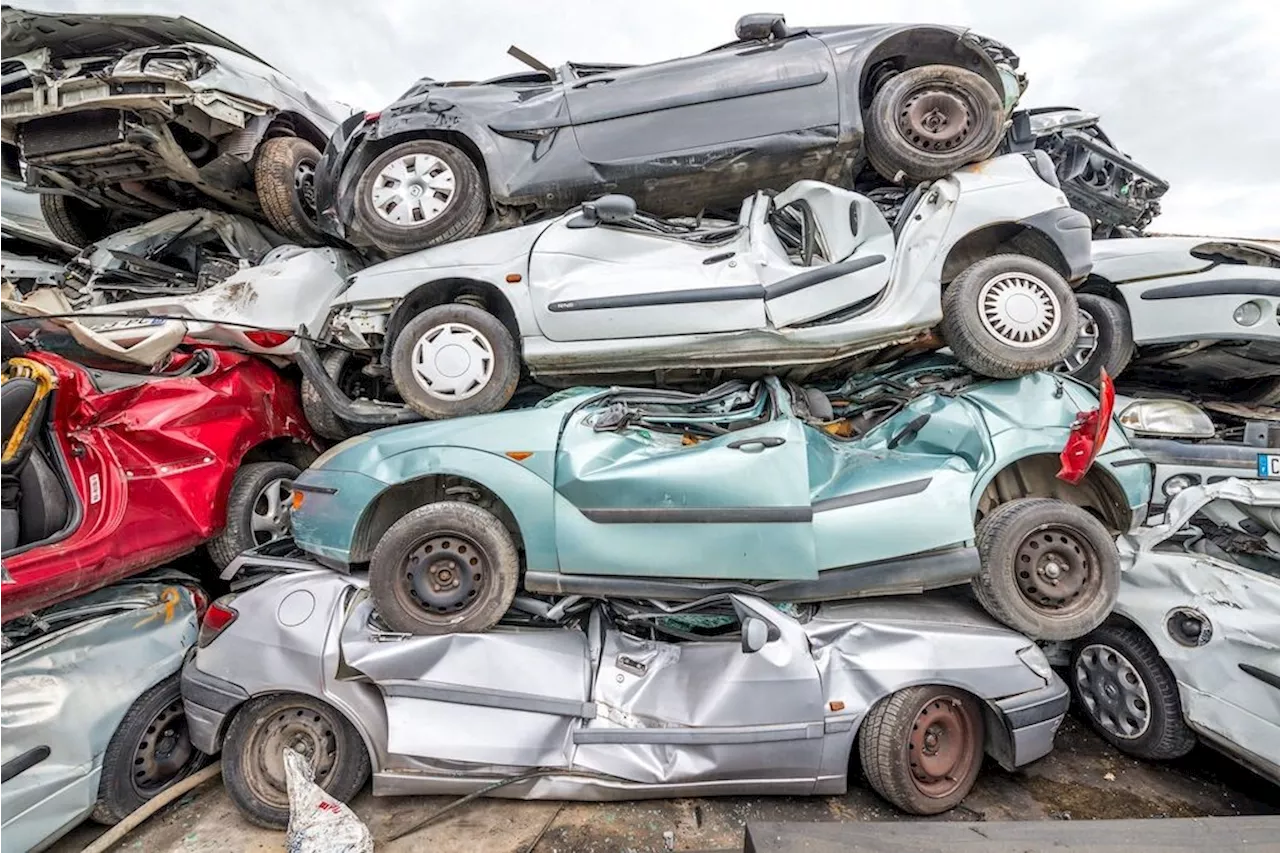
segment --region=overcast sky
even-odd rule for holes
[[[733,39],[734,20],[748,11],[782,11],[793,26],[895,21],[935,22],[965,26],[1004,42],[1019,54],[1030,81],[1024,105],[1073,105],[1102,115],[1104,129],[1122,150],[1172,183],[1153,231],[1280,238],[1280,74],[1274,38],[1280,30],[1280,2],[1269,0],[1143,0],[1079,0],[1053,4],[1008,0],[879,0],[873,3],[790,0],[615,3],[596,0],[141,0],[9,0],[18,7],[85,12],[148,12],[188,16],[239,43],[317,93],[365,110],[383,107],[423,75],[441,79],[480,79],[525,68],[504,53],[513,42],[553,67],[567,60],[646,63],[698,52]]]

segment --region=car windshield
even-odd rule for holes
[[[650,234],[702,245],[717,245],[731,240],[741,232],[742,227],[731,219],[718,216],[679,217],[666,219],[643,213],[638,213],[625,222],[609,223],[607,227],[645,232]]]
[[[629,428],[642,429],[652,432],[679,435],[685,443],[693,443],[771,421],[777,416],[776,404],[766,384],[761,381],[748,384],[742,380],[723,384],[705,394],[697,395],[671,391],[630,389],[607,396],[597,403],[597,409],[589,420],[596,432],[619,431]]]

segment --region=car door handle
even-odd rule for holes
[[[780,446],[786,443],[785,438],[774,436],[759,437],[740,439],[729,443],[727,446],[730,449],[740,450],[746,452],[754,452],[747,449],[751,448],[766,449]]]

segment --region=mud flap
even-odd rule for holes
[[[299,344],[296,360],[305,377],[312,383],[323,402],[342,420],[353,424],[376,427],[397,425],[422,421],[423,417],[408,406],[378,401],[352,400],[346,396],[325,370],[320,357],[307,335],[306,328],[300,326],[297,333]]]

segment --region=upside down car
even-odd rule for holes
[[[5,621],[162,564],[203,544],[215,564],[225,567],[239,551],[288,535],[288,483],[316,453],[294,389],[267,364],[249,356],[222,350],[200,349],[177,351],[159,373],[144,373],[86,350],[52,320],[6,320],[3,394],[3,582],[0,589]]]
[[[995,618],[1035,639],[1070,639],[1096,627],[1112,608],[1120,578],[1114,536],[1142,523],[1151,491],[1151,465],[1111,423],[1110,386],[1100,399],[1080,382],[1045,372],[1003,382],[977,379],[946,358],[928,360],[859,375],[828,391],[776,379],[731,382],[701,396],[645,389],[568,389],[529,409],[401,427],[357,436],[324,453],[294,484],[293,532],[296,543],[315,560],[342,571],[368,567],[371,591],[381,615],[393,629],[416,634],[481,631],[497,623],[520,588],[544,595],[685,601],[726,592],[745,592],[784,603],[925,590],[972,581],[978,599]]]

